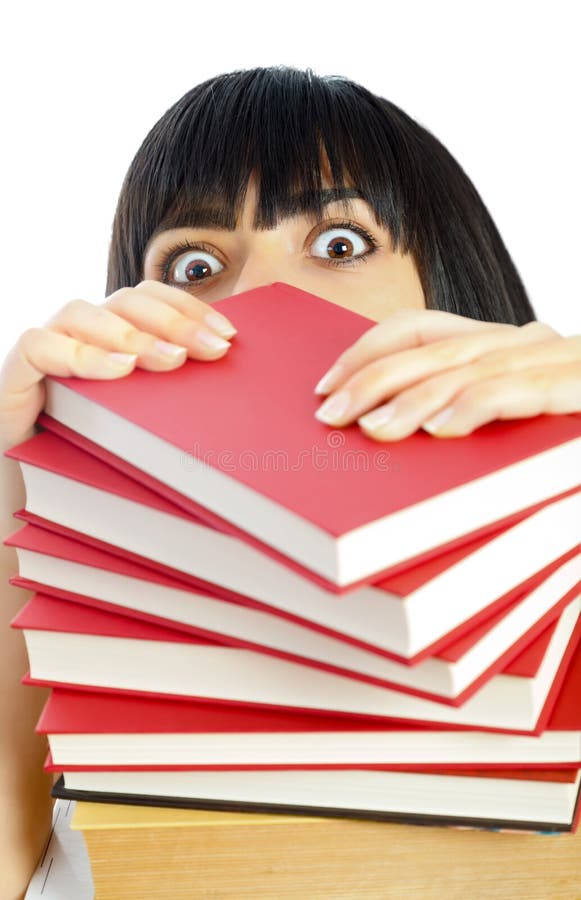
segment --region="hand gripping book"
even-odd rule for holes
[[[215,306],[237,326],[239,332],[227,356],[213,362],[189,360],[177,370],[159,374],[138,368],[123,379],[108,381],[48,377],[46,414],[40,420],[164,494],[189,512],[266,550],[331,590],[340,592],[370,581],[500,524],[546,500],[561,495],[579,484],[581,447],[581,415],[544,415],[529,419],[491,422],[461,439],[439,439],[421,430],[401,441],[384,444],[366,437],[357,424],[333,430],[313,417],[321,399],[314,394],[315,383],[340,354],[375,323],[365,317],[281,281],[217,301]]]

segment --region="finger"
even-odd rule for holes
[[[541,366],[554,368],[566,364],[572,364],[581,360],[581,337],[575,336],[570,338],[558,338],[537,344],[533,349],[528,345],[491,352],[473,363],[429,378],[401,392],[387,404],[378,406],[357,420],[367,435],[383,440],[399,440],[412,433],[454,401],[455,396],[472,384],[500,375]],[[578,407],[581,408],[581,394],[578,399]]]
[[[528,417],[544,414],[567,414],[579,411],[581,394],[581,365],[576,362],[551,367],[537,367],[520,372],[502,375],[469,386],[455,398],[453,404],[442,411],[429,422],[424,422],[424,428],[439,437],[453,437],[468,434],[481,425],[496,419],[508,419]]]
[[[335,426],[345,425],[406,388],[443,371],[453,370],[466,365],[489,353],[505,348],[524,347],[555,339],[555,332],[549,327],[537,322],[522,326],[494,326],[490,329],[445,339],[421,347],[403,351],[371,362],[353,375],[335,393],[331,394],[315,414],[319,420]],[[496,366],[504,365],[505,357],[497,356]]]
[[[201,359],[216,358],[223,355],[231,346],[229,342],[204,325],[202,320],[187,316],[170,304],[154,296],[146,290],[135,288],[126,288],[117,292],[106,302],[105,307],[129,322],[138,329],[160,337],[164,340],[181,347],[185,347],[192,358]]]
[[[66,377],[75,376],[83,378],[110,379],[122,377],[132,370],[137,359],[135,355],[113,353],[44,328],[32,328],[25,332],[6,358],[0,379],[1,394],[20,394],[42,380],[47,375]]]
[[[321,379],[314,390],[318,394],[327,394],[334,390],[356,371],[371,362],[392,353],[429,344],[456,335],[501,328],[506,329],[514,328],[514,326],[476,320],[439,310],[419,310],[401,309],[393,312],[383,321],[372,327],[338,357],[335,363]]]
[[[82,300],[75,300],[66,305],[51,319],[46,323],[52,331],[65,335],[106,350],[136,354],[139,366],[155,371],[162,371],[182,364],[185,360],[188,352],[186,348],[161,340],[154,335],[136,329],[131,323],[102,306],[97,306]]]
[[[127,289],[121,289],[110,296],[106,301],[106,305],[115,310],[118,298],[127,290],[136,291],[155,298],[171,306],[185,316],[206,326],[223,338],[229,339],[235,335],[237,331],[229,319],[211,307],[205,302],[188,291],[170,286],[155,280],[144,280],[133,288]]]
[[[25,332],[7,356],[0,370],[0,414],[2,446],[10,446],[20,441],[33,425],[45,401],[44,375],[67,376],[100,379],[112,379],[121,377],[129,373],[135,365],[136,357],[108,352],[99,348],[86,345],[72,338],[41,328],[34,328]]]

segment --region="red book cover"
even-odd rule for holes
[[[189,360],[177,370],[157,374],[139,368],[121,380],[47,379],[47,414],[92,443],[85,446],[97,453],[95,444],[132,466],[131,475],[169,487],[173,500],[213,524],[232,525],[239,537],[258,541],[301,566],[307,576],[323,579],[331,590],[372,581],[402,563],[445,548],[451,542],[498,524],[505,518],[577,486],[579,473],[573,473],[575,448],[581,441],[581,415],[541,416],[530,419],[493,422],[458,440],[439,440],[421,430],[401,441],[383,445],[370,439],[355,425],[334,432],[313,417],[321,400],[313,393],[315,384],[339,354],[374,324],[364,317],[290,285],[278,282],[218,301],[217,307],[235,323],[239,332],[227,356],[212,362]],[[282,464],[267,463],[283,454]],[[356,456],[358,465],[344,464]]]

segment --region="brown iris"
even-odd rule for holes
[[[353,245],[349,240],[341,239],[336,239],[329,243],[326,249],[332,254],[332,258],[342,258],[346,255],[346,251],[350,249],[353,251]]]

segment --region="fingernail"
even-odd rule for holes
[[[432,417],[423,423],[422,428],[430,433],[434,433],[440,429],[442,425],[446,423],[452,416],[454,412],[454,408],[452,406],[448,406]]]
[[[108,354],[110,361],[117,365],[121,367],[126,367],[134,363],[138,359],[138,354],[128,354],[113,352]]]
[[[216,331],[225,338],[229,338],[236,334],[237,330],[229,321],[226,317],[215,311],[205,314],[204,320],[212,329]]]
[[[220,350],[228,348],[231,346],[229,342],[221,338],[214,333],[205,329],[201,329],[196,334],[196,341],[203,346],[215,350]]]
[[[358,423],[371,430],[375,430],[382,427],[395,417],[395,403],[391,402],[368,413],[358,418]]]
[[[343,417],[350,405],[351,397],[349,391],[341,391],[326,401],[315,413],[315,417],[322,422],[334,424],[339,419]]]
[[[187,354],[187,348],[167,342],[158,339],[155,343],[156,350],[162,354],[176,359],[178,356]]]
[[[340,376],[344,370],[344,366],[340,364],[336,364],[328,370],[315,387],[314,392],[316,394],[327,394],[333,389],[333,385],[336,384]]]

